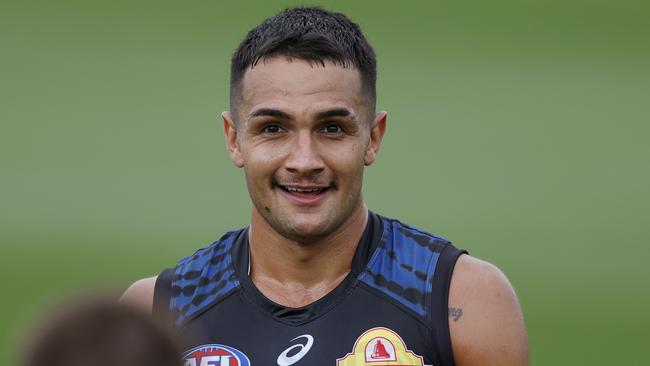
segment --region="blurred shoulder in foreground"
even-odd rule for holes
[[[45,319],[22,348],[21,366],[169,366],[180,365],[179,353],[173,340],[145,314],[137,308],[111,300],[101,299],[79,301],[46,315]]]

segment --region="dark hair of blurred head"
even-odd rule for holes
[[[180,366],[180,356],[172,339],[151,320],[149,316],[136,309],[113,301],[94,299],[96,300],[86,300],[64,308],[50,315],[23,348],[22,366]]]
[[[243,77],[247,69],[256,65],[262,60],[278,56],[285,56],[290,60],[294,58],[318,63],[324,66],[326,59],[344,67],[354,67],[359,71],[364,92],[370,104],[369,110],[374,111],[376,98],[376,62],[375,53],[358,26],[343,14],[329,11],[318,7],[297,7],[287,9],[275,16],[269,18],[251,30],[239,45],[231,59],[230,110],[235,113],[241,95],[241,86]]]

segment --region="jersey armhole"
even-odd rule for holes
[[[449,243],[445,247],[441,253],[436,266],[432,288],[431,316],[433,327],[434,346],[436,347],[442,365],[449,366],[455,365],[452,349],[449,326],[449,312],[448,307],[450,283],[454,268],[458,258],[463,254],[467,254],[467,251],[459,249]]]
[[[153,299],[152,316],[155,321],[166,326],[170,324],[171,319],[170,309],[171,293],[173,278],[175,273],[174,269],[164,269],[158,276],[155,283]]]

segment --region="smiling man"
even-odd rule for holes
[[[138,281],[127,290],[123,299],[137,304],[178,330],[184,341],[184,365],[313,365],[528,365],[527,337],[520,308],[509,282],[497,268],[454,247],[449,241],[369,211],[362,198],[363,169],[375,161],[386,129],[387,112],[375,112],[376,61],[374,53],[358,27],[344,15],[317,8],[292,8],[268,19],[249,32],[232,57],[230,111],[222,114],[227,149],[234,164],[244,169],[252,206],[250,226],[226,233],[222,238],[154,277]]]

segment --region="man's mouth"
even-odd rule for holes
[[[284,192],[284,195],[292,202],[300,206],[314,206],[320,204],[328,195],[330,189],[335,187],[333,183],[327,184],[291,183],[281,184],[278,182],[274,182],[274,186]]]
[[[316,195],[320,194],[324,192],[330,188],[329,186],[323,187],[302,187],[283,185],[279,184],[278,186],[285,191],[290,193],[305,194],[311,194]]]

